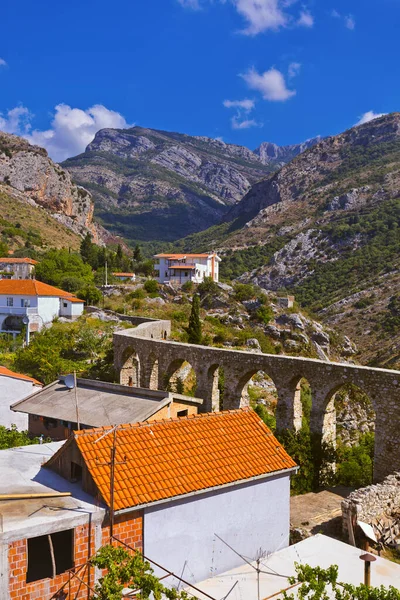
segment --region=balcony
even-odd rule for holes
[[[25,315],[30,316],[38,315],[38,311],[37,307],[16,307],[4,306],[0,306],[0,314],[4,315],[25,316]]]

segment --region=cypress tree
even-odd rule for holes
[[[189,323],[187,328],[188,338],[188,342],[192,344],[201,344],[202,338],[202,334],[200,318],[200,296],[196,294],[193,296],[191,312],[189,319]]]

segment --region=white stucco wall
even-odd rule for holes
[[[83,314],[84,306],[84,302],[80,303],[75,302],[71,302],[65,299],[61,298],[60,301],[60,316],[66,316],[64,317],[74,318],[78,317]]]
[[[193,583],[243,564],[243,560],[213,535],[217,534],[242,555],[254,560],[259,549],[270,553],[287,546],[289,542],[290,496],[290,479],[288,474],[240,485],[209,493],[199,495],[144,509],[144,555],[177,574],[184,572],[183,578]]]
[[[38,312],[44,323],[51,323],[55,317],[59,316],[60,302],[59,297],[51,297],[39,296],[38,299]]]
[[[22,413],[18,413],[10,410],[10,405],[29,396],[41,388],[31,382],[18,379],[11,377],[0,375],[0,424],[6,427],[10,427],[14,422],[19,430],[28,430],[28,415]]]

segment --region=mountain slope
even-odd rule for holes
[[[227,144],[219,140],[137,127],[124,130],[105,129],[98,132],[83,154],[65,161],[64,166],[72,175],[75,181],[91,190],[95,201],[96,218],[110,230],[131,240],[152,241],[156,240],[173,241],[191,233],[203,230],[219,222],[233,204],[239,201],[253,184],[316,141],[311,141],[295,146],[279,147],[273,144],[263,144],[254,152],[245,147]]]
[[[3,185],[5,194],[9,197],[36,208],[41,207],[52,217],[75,234],[82,236],[89,230],[96,242],[99,238],[99,230],[93,223],[93,204],[91,196],[87,190],[72,183],[70,174],[50,159],[44,149],[30,144],[22,138],[12,135],[0,132],[0,181]]]
[[[204,229],[219,221],[231,205],[240,199],[250,188],[251,184],[264,176],[272,168],[262,164],[256,155],[244,147],[228,145],[216,140],[135,127],[127,130],[104,129],[98,132],[83,154],[65,161],[64,165],[76,181],[90,189],[95,199],[97,217],[105,226],[129,239],[150,240],[174,240],[185,234]]]
[[[285,290],[293,292],[300,303],[314,311],[329,325],[334,325],[355,340],[360,349],[359,360],[384,365],[400,365],[400,303],[396,299],[399,293],[400,273],[400,113],[394,113],[322,141],[293,160],[271,176],[255,184],[245,197],[229,211],[222,226],[198,235],[196,245],[200,250],[204,240],[214,235],[214,248],[218,246],[225,257],[220,267],[223,274],[254,282],[269,290]]]

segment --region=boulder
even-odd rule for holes
[[[279,339],[280,337],[280,331],[276,326],[272,325],[267,325],[264,329],[265,333],[271,337],[275,339]]]
[[[260,353],[261,351],[261,347],[259,342],[258,339],[254,338],[249,338],[246,342],[246,346],[250,348],[258,350]]]
[[[304,325],[303,321],[301,317],[298,313],[295,313],[291,314],[283,314],[276,318],[276,322],[279,324],[285,325],[289,325],[292,327],[302,330],[304,330]]]
[[[330,342],[330,338],[328,334],[326,332],[322,331],[315,331],[311,333],[311,339],[318,344],[322,346],[329,346]]]

